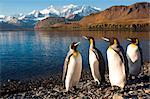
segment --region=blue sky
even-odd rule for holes
[[[51,5],[53,5],[57,7],[59,7],[70,4],[85,5],[89,5],[98,7],[102,9],[103,10],[111,6],[116,5],[128,5],[132,4],[136,2],[141,2],[145,1],[147,2],[150,0],[0,0],[0,15],[12,15],[20,13],[24,13],[25,14],[30,12],[35,9],[36,10],[40,10],[46,8]]]

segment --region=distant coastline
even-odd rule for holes
[[[51,27],[35,28],[36,31],[125,31],[140,32],[149,32],[150,30],[150,24],[148,23],[144,23],[146,24],[96,24],[90,25],[87,27],[73,26],[69,26],[69,27],[65,26],[63,27],[64,26],[56,27]]]

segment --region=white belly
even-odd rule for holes
[[[69,89],[77,84],[78,84],[78,83],[80,79],[82,68],[82,58],[80,54],[79,53],[78,57],[75,58],[73,55],[70,59],[70,61],[68,65],[67,73],[65,81],[66,90],[68,91]]]
[[[122,88],[123,88],[126,82],[125,68],[124,64],[121,60],[119,55],[113,50],[112,49],[108,49],[107,52],[108,65],[109,71],[109,79],[112,86],[118,86]]]
[[[96,57],[95,53],[93,51],[89,51],[89,62],[92,75],[95,81],[97,81],[99,84],[101,79],[99,68],[99,62]]]

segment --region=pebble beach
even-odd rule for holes
[[[97,99],[101,98],[108,99],[112,98],[113,99],[126,99],[131,98],[138,99],[136,98],[143,99],[150,99],[150,67],[150,62],[145,62],[143,66],[142,72],[141,72],[137,78],[128,79],[125,87],[123,92],[118,88],[112,89],[110,85],[107,72],[105,76],[106,80],[106,81],[104,85],[102,86],[97,86],[94,82],[92,77],[90,71],[86,71],[84,70],[82,71],[82,75],[79,84],[75,87],[77,88],[73,88],[68,92],[64,92],[64,87],[61,80],[61,75],[63,74],[51,75],[46,78],[35,80],[31,80],[27,82],[23,82],[14,80],[8,80],[7,82],[3,83],[1,82],[0,86],[0,90],[1,96],[0,94],[1,99],[32,99],[30,98],[36,99],[40,99],[59,98],[77,98],[88,99],[92,98]]]

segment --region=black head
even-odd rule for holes
[[[70,49],[77,51],[75,50],[77,50],[77,46],[81,43],[79,42],[74,42],[70,45]]]
[[[127,40],[134,44],[139,44],[139,39],[137,38],[128,38]]]
[[[112,39],[111,37],[109,43],[110,41],[110,45],[116,44],[119,45],[119,42],[117,38],[112,37]]]
[[[90,42],[88,43],[95,45],[95,41],[93,37],[85,36],[82,37]]]
[[[110,45],[115,45],[113,44],[119,45],[119,43],[118,39],[113,37],[112,38],[108,38],[104,37],[102,39],[108,42],[110,42]]]

